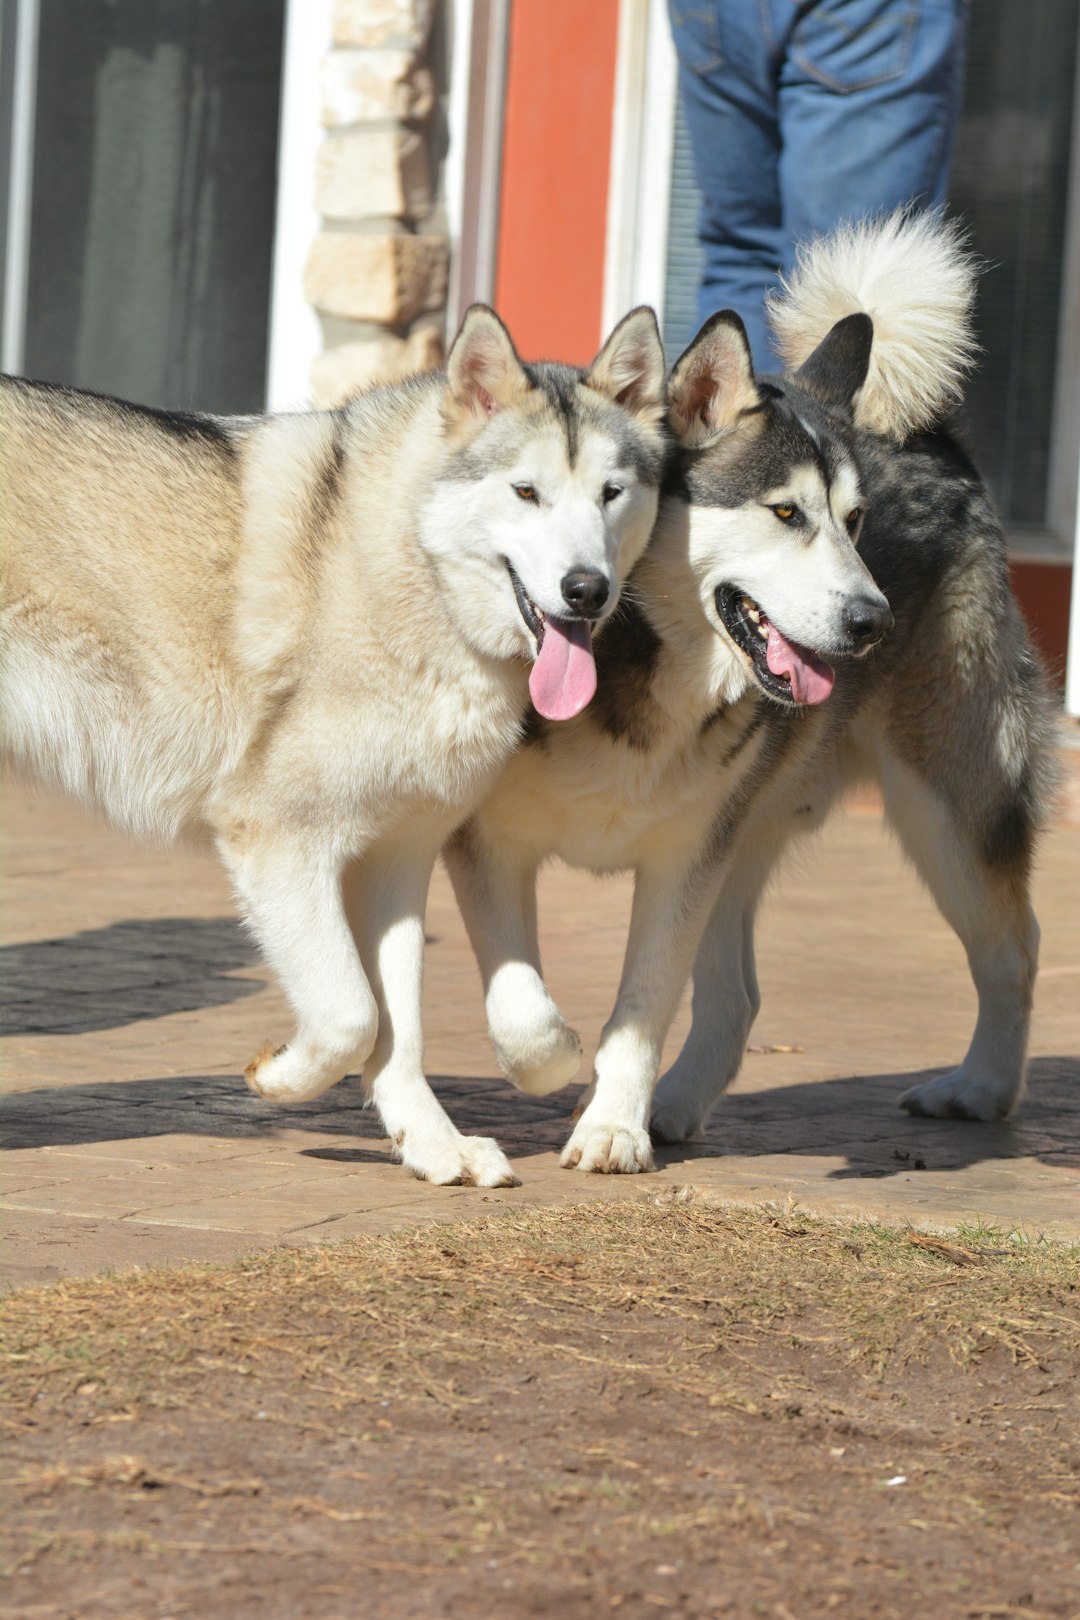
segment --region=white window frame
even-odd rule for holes
[[[1065,714],[1080,720],[1080,302],[1073,291],[1080,285],[1080,42],[1078,38],[1070,164],[1070,183],[1067,207],[1061,322],[1058,350],[1058,373],[1054,409],[1054,435],[1050,477],[1050,514],[1057,533],[1072,536],[1072,579],[1065,689]]]
[[[286,0],[282,54],[282,79],[278,145],[277,187],[267,357],[266,410],[274,412],[309,406],[311,365],[324,347],[321,321],[304,293],[303,268],[322,221],[315,204],[316,157],[324,132],[321,109],[321,67],[332,42],[332,0]]]
[[[39,0],[1,0],[9,45],[14,50],[14,63],[4,65],[5,76],[10,66],[12,95],[6,142],[10,166],[5,236],[2,315],[0,319],[0,370],[18,375],[23,369],[29,258],[39,19]]]
[[[605,252],[602,327],[598,342],[630,308],[640,304],[650,304],[661,319],[665,294],[667,230],[675,120],[677,65],[665,0],[622,0],[619,12]]]
[[[466,309],[474,302],[491,303],[494,297],[497,265],[500,187],[506,88],[510,0],[453,0],[448,123],[449,142],[444,174],[444,191],[450,249],[450,272],[447,309],[447,334],[452,338]]]

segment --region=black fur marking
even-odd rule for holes
[[[523,363],[523,371],[535,397],[526,407],[534,425],[545,425],[545,409],[564,432],[569,467],[575,467],[582,437],[592,429],[614,442],[619,467],[632,469],[645,486],[658,486],[669,449],[662,430],[638,429],[622,408],[595,390],[585,391],[586,374],[582,369],[551,362]],[[491,473],[511,466],[521,457],[522,434],[509,434],[500,440],[497,421],[488,432],[482,430],[475,441],[454,451],[439,476],[453,482],[478,482]]]
[[[697,506],[733,509],[758,501],[763,490],[783,485],[795,467],[811,463],[818,469],[826,488],[830,490],[839,469],[850,462],[860,471],[853,431],[841,418],[829,412],[816,398],[786,380],[767,383],[768,395],[753,414],[755,419],[744,434],[737,429],[714,445],[698,450],[684,449],[669,460],[661,492]]]
[[[222,422],[193,413],[171,412],[149,407],[126,407],[154,420],[158,425],[181,440],[200,442],[211,444],[230,455],[236,455],[236,445],[233,436]]]
[[[823,410],[819,401],[812,396],[792,390],[783,396],[777,414],[784,419],[789,435],[797,436],[804,460],[808,459],[816,465],[826,489],[831,491],[833,481],[842,467],[854,461],[858,471],[858,463],[854,451],[852,431],[846,422]],[[793,460],[795,453],[795,438],[790,441]]]
[[[987,830],[983,846],[983,854],[988,866],[1000,870],[1015,870],[1026,875],[1029,869],[1033,850],[1035,829],[1029,809],[1026,777],[1013,799],[999,810]]]
[[[568,460],[571,469],[575,466],[578,449],[579,414],[575,394],[585,375],[583,371],[550,362],[543,362],[523,367],[532,385],[541,391],[555,412],[562,420],[566,437]]]
[[[741,746],[765,721],[767,729],[760,755],[743,780],[725,802],[710,829],[700,864],[704,875],[712,873],[726,861],[733,843],[747,816],[756,797],[775,775],[787,752],[794,735],[793,724],[794,716],[766,702],[761,707],[747,735],[742,740]]]
[[[817,395],[827,405],[850,416],[852,400],[865,381],[870,358],[873,334],[873,322],[865,313],[856,313],[840,319],[798,370],[795,376],[803,386]]]
[[[765,722],[768,716],[765,700],[759,702],[754,714],[742,733],[731,746],[725,754],[721,762],[721,768],[725,768],[731,763],[751,740]]]
[[[129,402],[110,395],[31,379],[13,377],[5,379],[26,390],[46,396],[57,406],[78,409],[80,401],[93,400],[118,415],[150,423],[180,440],[208,445],[231,456],[236,454],[236,442],[226,420],[197,413],[171,410]]]
[[[447,849],[453,849],[462,861],[471,867],[475,867],[480,861],[482,852],[477,831],[472,822],[468,820],[459,825],[447,840]]]
[[[537,747],[546,750],[548,746],[548,724],[538,712],[530,705],[525,714],[521,728],[520,741],[522,747]]]
[[[618,466],[632,468],[640,483],[646,486],[659,486],[669,451],[667,445],[662,443],[658,444],[641,434],[628,430],[620,422],[616,433]],[[621,407],[612,407],[613,412],[617,409],[622,416]]]
[[[622,741],[636,751],[647,752],[656,740],[653,719],[652,684],[662,644],[659,636],[640,608],[625,596],[609,623],[611,628],[597,638],[595,649],[598,682],[596,694],[587,712],[601,731],[613,741]]]
[[[320,527],[331,518],[340,499],[343,489],[345,461],[345,450],[342,415],[335,411],[333,419],[333,431],[331,443],[327,454],[316,474],[312,492],[312,503],[316,524]]]

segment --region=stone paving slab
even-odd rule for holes
[[[745,1203],[791,1200],[825,1214],[898,1220],[945,1228],[968,1219],[1080,1240],[1080,749],[1066,747],[1067,786],[1060,817],[1045,845],[1035,888],[1043,938],[1029,1093],[1014,1121],[993,1127],[909,1119],[895,1107],[898,1092],[959,1060],[971,1031],[975,1001],[961,948],[901,860],[869,802],[839,815],[766,903],[758,935],[763,1007],[742,1075],[699,1143],[660,1152],[655,1176],[605,1179],[559,1170],[557,1159],[580,1088],[528,1099],[500,1080],[483,1032],[479,981],[444,873],[437,873],[429,909],[428,1050],[433,1083],[461,1128],[499,1137],[523,1184],[493,1191],[422,1186],[395,1164],[353,1078],[302,1109],[281,1112],[246,1092],[241,1069],[262,1042],[288,1035],[289,1011],[236,920],[225,880],[210,852],[137,848],[70,805],[10,786],[3,797],[5,900],[0,950],[5,1098],[0,1186],[0,1275],[10,1284],[144,1264],[226,1260],[247,1252],[586,1197],[639,1197],[685,1185]],[[540,896],[544,953],[553,990],[592,1053],[617,983],[630,899],[628,879],[595,879],[557,867],[545,875]],[[673,1057],[689,1023],[684,1007],[668,1045]]]

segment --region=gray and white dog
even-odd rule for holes
[[[673,369],[669,419],[678,444],[653,538],[598,644],[599,697],[581,717],[557,729],[538,718],[494,792],[455,839],[446,855],[483,974],[490,1030],[505,1073],[526,1091],[552,1091],[575,1074],[581,1049],[541,981],[534,896],[536,868],[551,855],[599,872],[631,868],[636,878],[629,939],[616,1006],[602,1034],[593,1079],[561,1162],[584,1170],[634,1172],[651,1167],[650,1136],[677,1143],[695,1133],[738,1070],[758,1004],[753,935],[756,906],[784,848],[820,825],[843,792],[866,780],[881,786],[888,820],[967,952],[979,999],[978,1025],[961,1067],[902,1096],[910,1112],[991,1120],[1011,1110],[1023,1086],[1038,932],[1029,901],[1030,859],[1052,785],[1051,702],[1008,584],[1001,530],[983,483],[946,423],[973,350],[969,322],[975,271],[954,230],[937,217],[901,215],[844,230],[809,247],[773,313],[792,371],[756,380],[738,317],[714,316]],[[664,1038],[692,968],[693,1026],[682,1053],[656,1089]]]
[[[498,318],[481,306],[468,313],[443,374],[374,390],[336,410],[248,420],[171,413],[6,377],[0,383],[0,658],[4,746],[17,765],[102,811],[118,826],[155,839],[209,831],[229,871],[247,920],[294,1008],[299,1027],[287,1047],[262,1053],[247,1070],[252,1089],[279,1103],[313,1098],[358,1065],[399,1157],[431,1181],[502,1185],[514,1176],[495,1142],[458,1133],[424,1079],[421,1022],[423,915],[431,867],[442,842],[487,791],[519,738],[529,699],[554,723],[580,711],[596,687],[590,632],[609,614],[653,527],[664,451],[665,366],[654,315],[641,309],[622,321],[589,369],[522,364]]]

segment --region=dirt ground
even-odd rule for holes
[[[363,1617],[539,1615],[869,1617],[1071,1620],[1080,1614],[1080,1251],[981,1228],[949,1236],[814,1221],[795,1208],[740,1210],[698,1195],[668,1192],[636,1201],[510,1212],[451,1226],[263,1255],[238,1264],[69,1281],[10,1295],[3,1308],[4,1484],[3,1614],[9,1617]]]

